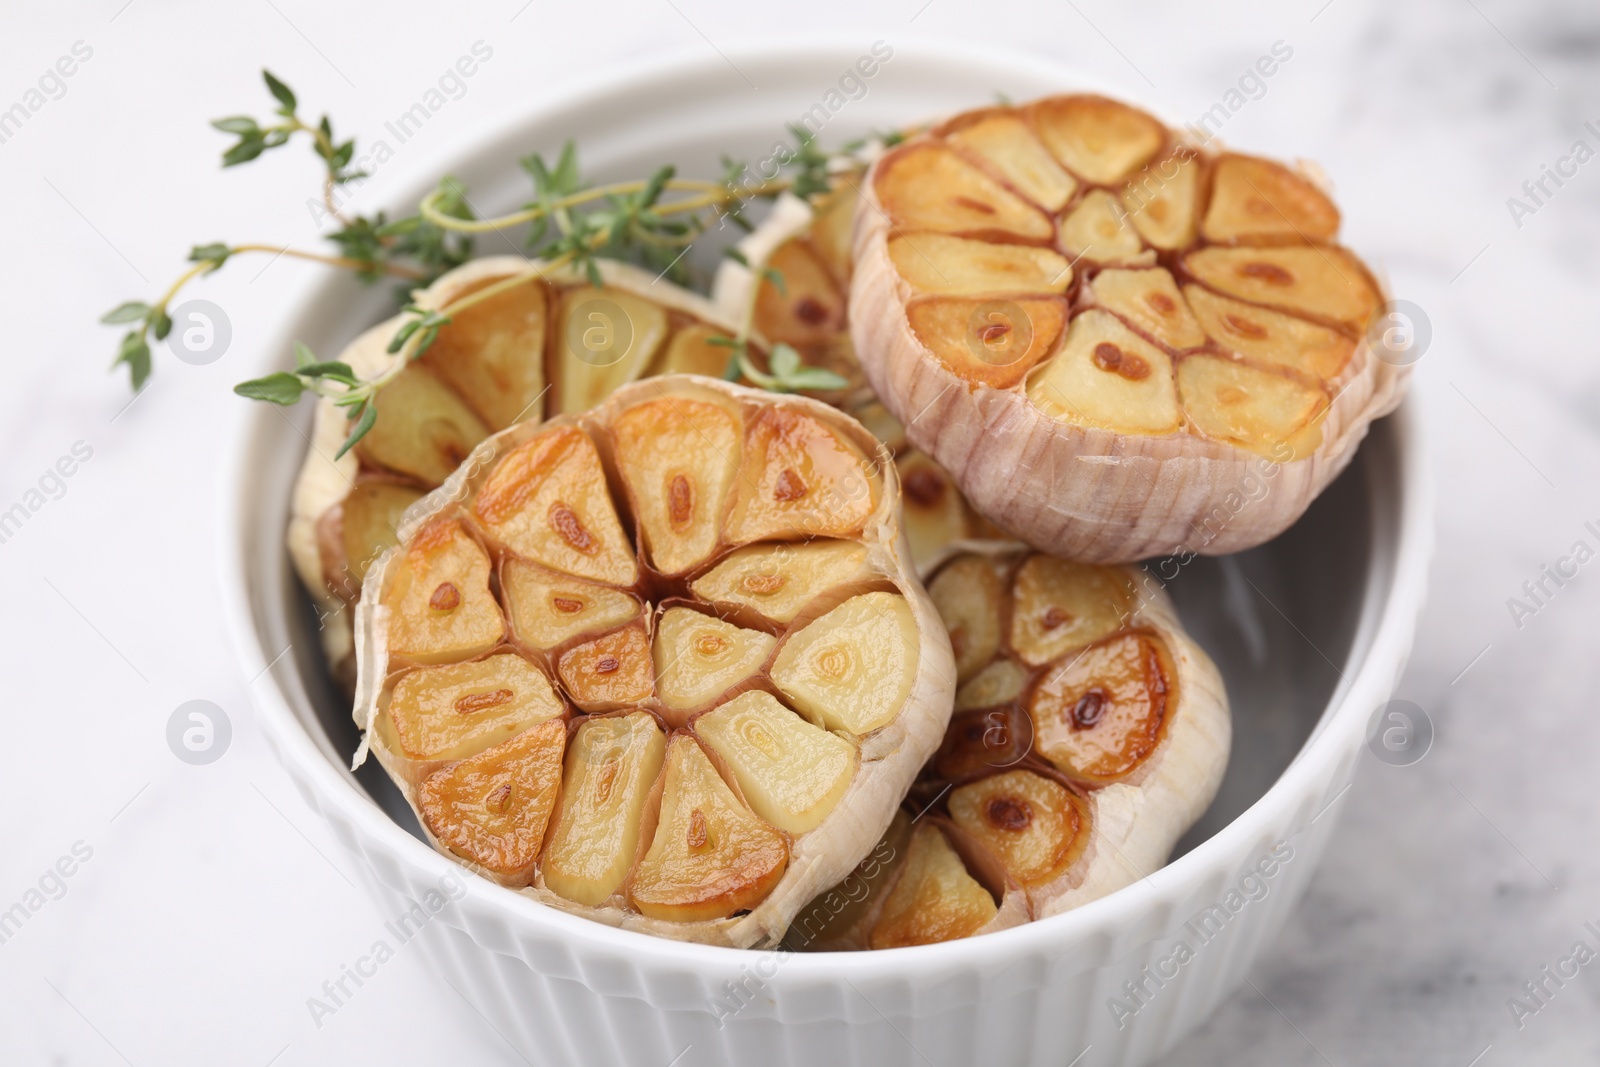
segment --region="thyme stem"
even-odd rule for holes
[[[293,258],[320,263],[348,270],[359,271],[373,269],[373,264],[345,257],[331,256],[297,249],[278,247],[266,244],[243,244],[231,247],[231,253],[248,252],[268,252]],[[401,264],[390,262],[384,262],[376,265],[382,273],[395,277],[413,280],[421,280],[428,277],[426,272]]]
[[[492,232],[512,226],[538,221],[558,212],[603,198],[637,193],[648,187],[648,181],[632,181],[591,188],[556,200],[551,206],[537,205],[494,218],[468,220],[442,213],[436,203],[444,193],[437,190],[424,198],[419,205],[419,214],[428,222],[442,229],[473,234]],[[666,182],[664,188],[676,191],[699,191],[702,195],[659,205],[655,210],[660,215],[681,214],[721,206],[733,201],[775,195],[792,187],[793,180],[780,178],[763,182],[749,189],[739,190],[722,183],[699,180],[673,179]]]

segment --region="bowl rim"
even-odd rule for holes
[[[1327,782],[1365,739],[1369,710],[1388,698],[1408,652],[1424,597],[1433,539],[1433,487],[1419,402],[1410,396],[1384,421],[1394,441],[1391,500],[1378,499],[1374,521],[1392,508],[1393,544],[1380,546],[1369,566],[1349,663],[1312,732],[1274,783],[1226,826],[1140,882],[1064,913],[987,935],[930,945],[862,952],[786,953],[769,987],[849,979],[902,979],[913,975],[1002,969],[1029,950],[1066,950],[1096,935],[1131,928],[1160,902],[1176,905],[1190,888],[1213,876],[1236,877],[1240,857]],[[252,597],[251,529],[256,505],[247,473],[274,413],[257,404],[231,430],[219,472],[217,531],[221,593],[233,649],[259,721],[278,755],[317,795],[312,807],[328,818],[327,805],[401,863],[434,884],[463,870],[392,820],[321,747],[293,710],[256,623]],[[861,41],[836,35],[811,35],[790,39],[753,39],[721,45],[716,56],[694,49],[602,68],[470,124],[426,160],[414,162],[381,206],[413,204],[442,171],[460,168],[514,130],[607,95],[627,95],[661,83],[713,76],[738,60],[847,63],[864,50]],[[627,931],[557,910],[483,879],[467,877],[459,906],[478,910],[508,926],[560,941],[572,951],[647,965],[735,975],[760,953],[684,942]],[[1071,88],[1108,93],[1149,107],[1140,94],[1083,73],[1068,64],[990,46],[905,38],[893,42],[894,56],[930,64],[986,64]],[[329,298],[325,274],[318,272],[290,291],[279,325],[261,346],[257,361],[275,369],[294,332],[293,322]],[[1316,819],[1342,797],[1349,786],[1320,804]]]

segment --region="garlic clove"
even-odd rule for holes
[[[845,295],[818,255],[803,241],[795,239],[784,243],[775,250],[766,265],[782,276],[782,289],[770,279],[763,279],[757,298],[754,321],[762,336],[771,341],[801,346],[825,342],[843,330],[846,319]]]
[[[602,905],[621,888],[638,850],[642,823],[651,787],[659,777],[666,751],[666,737],[654,718],[643,711],[620,716],[590,719],[578,727],[567,750],[561,791],[551,826],[549,839],[540,861],[545,886],[564,899],[593,907]]]
[[[1201,230],[1209,241],[1226,242],[1272,239],[1330,241],[1337,235],[1341,215],[1330,199],[1308,179],[1271,160],[1228,154],[1219,159],[1212,169],[1212,195]]]
[[[383,416],[356,446],[357,455],[374,465],[433,484],[443,481],[490,431],[464,402],[424,368],[415,365],[407,368],[376,394]]]
[[[544,286],[521,284],[454,315],[442,328],[419,362],[464,398],[490,430],[501,430],[534,412],[544,392],[544,347],[549,315],[549,296]],[[465,296],[500,279],[487,278],[459,294]]]
[[[1187,349],[1204,345],[1207,337],[1169,272],[1162,268],[1140,270],[1108,269],[1097,274],[1086,290],[1088,298],[1169,349]]]
[[[933,557],[950,543],[977,535],[974,518],[948,473],[921,452],[909,449],[895,458],[902,489],[902,520],[913,558],[919,564]]]
[[[807,232],[809,243],[841,291],[847,291],[853,268],[851,249],[856,209],[859,202],[859,188],[854,178],[847,176],[840,179],[832,189],[815,197],[811,205],[814,215]]]
[[[775,686],[803,712],[831,728],[862,736],[889,724],[905,701],[917,676],[916,623],[904,596],[886,592],[872,592],[855,596],[791,635],[781,647],[770,671]]]
[[[1196,279],[1226,295],[1289,312],[1297,312],[1352,329],[1362,329],[1381,301],[1363,266],[1347,252],[1335,247],[1293,247],[1261,248],[1204,248],[1186,255],[1182,264]]]
[[[358,481],[343,500],[322,517],[337,531],[331,546],[319,536],[323,568],[329,583],[348,599],[354,599],[369,568],[388,550],[398,544],[398,528],[405,511],[425,494],[408,484],[373,478]]]
[[[1062,165],[1091,183],[1110,186],[1125,180],[1151,158],[1168,138],[1160,123],[1141,111],[1103,97],[1088,95],[1045,98],[1023,109],[1037,134]]]
[[[655,686],[649,638],[641,621],[572,646],[557,659],[557,672],[570,699],[581,711],[598,712],[628,708],[650,700]]]
[[[1355,341],[1334,329],[1317,325],[1296,317],[1228,298],[1193,284],[1185,286],[1184,297],[1208,337],[1226,351],[1237,353],[1255,362],[1294,371],[1318,379],[1334,382],[1343,374],[1355,352]]]
[[[1160,741],[1174,680],[1167,647],[1156,636],[1126,632],[1087,647],[1070,661],[1044,673],[1026,701],[1040,753],[1060,770],[1076,780],[1106,785],[1131,773],[1154,750]]]
[[[1128,180],[1119,197],[1127,217],[1144,241],[1153,248],[1164,251],[1182,249],[1193,243],[1196,233],[1203,165],[1197,152],[1186,146],[1181,146],[1161,160],[1148,166]]]
[[[1055,347],[1067,318],[1067,303],[1059,298],[1018,297],[1014,300],[932,297],[923,297],[907,307],[907,320],[916,339],[942,363],[968,381],[1005,389],[1019,382]]]
[[[517,558],[507,558],[501,567],[500,582],[513,641],[531,650],[549,652],[580,636],[613,629],[640,616],[643,610],[641,600],[632,593],[570,577]]]
[[[555,693],[547,676],[533,664],[514,653],[499,653],[483,659],[409,671],[398,678],[379,722],[392,730],[395,749],[411,761],[447,761],[463,759],[495,745],[539,723],[564,714],[564,704]]]
[[[745,629],[687,607],[673,606],[662,613],[654,635],[653,656],[660,702],[679,720],[687,712],[705,705],[753,677],[767,660],[777,641],[772,635],[756,630]]]
[[[1058,242],[1062,250],[1075,262],[1082,260],[1105,265],[1120,265],[1153,264],[1154,256],[1146,253],[1138,233],[1118,199],[1106,190],[1095,189],[1088,192],[1071,211],[1064,215],[1059,225]]]
[[[1076,191],[1077,183],[1072,176],[1062,169],[1021,117],[1010,111],[982,112],[959,124],[947,134],[947,142],[967,152],[982,166],[1047,211],[1058,211]]]
[[[930,823],[913,829],[904,863],[884,903],[869,940],[871,948],[878,949],[928,944],[970,936],[994,918],[998,909],[992,894],[968,873],[964,863],[939,830]]]
[[[1322,439],[1317,421],[1328,407],[1324,391],[1287,376],[1226,359],[1201,356],[1183,361],[1178,372],[1178,387],[1187,420],[1198,432],[1272,458],[1290,458],[1312,454]]]
[[[858,755],[854,744],[805,720],[767,693],[752,690],[696,718],[693,729],[697,737],[730,768],[745,797],[756,814],[780,830],[799,835],[815,828],[841,801],[856,770]]]
[[[964,781],[1018,765],[1032,752],[1033,731],[1031,720],[1015,704],[1031,673],[1014,661],[1001,659],[994,662],[963,688],[963,692],[982,682],[986,689],[969,694],[975,699],[954,715],[932,767],[934,775],[945,781]],[[1003,691],[1010,691],[1010,696],[998,696]]]
[[[679,373],[701,374],[710,377],[722,377],[728,366],[731,350],[728,344],[712,343],[717,340],[731,341],[733,335],[727,330],[719,327],[701,324],[688,326],[674,334],[655,364],[649,369],[652,375]]]
[[[812,416],[782,407],[766,407],[746,427],[740,472],[735,481],[732,508],[723,528],[724,537],[733,544],[769,539],[848,536],[856,533],[877,505],[876,484],[861,449]]]
[[[992,661],[1002,641],[1004,577],[988,560],[975,556],[968,556],[954,561],[942,568],[936,578],[928,583],[928,591],[949,633],[956,663],[958,682],[966,682]]]
[[[979,779],[952,791],[948,801],[951,821],[999,857],[1009,875],[1026,888],[1048,884],[1058,878],[1080,857],[1089,842],[1091,822],[1085,802],[1063,785],[1031,770],[1014,770]]]
[[[709,603],[747,609],[769,621],[786,624],[792,622],[801,610],[829,591],[871,578],[865,547],[850,541],[818,540],[796,543],[759,544],[736,550],[691,585],[694,594]]]
[[[567,727],[558,719],[548,720],[495,747],[435,772],[421,784],[417,805],[430,833],[450,851],[507,886],[524,885],[531,877],[560,785],[562,755]]]
[[[1074,278],[1069,260],[1053,250],[1022,245],[992,243],[938,233],[911,233],[896,236],[889,241],[888,253],[898,273],[916,291],[929,294],[969,296],[1034,294],[1048,295],[1065,293]]]
[[[908,231],[921,230],[975,237],[1003,238],[1041,243],[1050,240],[1052,227],[1043,212],[943,145],[925,144],[886,156],[878,177],[878,196],[885,209]]]
[[[1039,666],[1060,658],[1066,651],[1087,645],[1121,628],[1135,609],[1134,587],[1126,575],[1118,571],[1037,554],[1029,556],[1016,570],[1012,591],[1008,643],[1026,665]]]
[[[388,614],[388,650],[396,659],[417,664],[433,664],[470,658],[485,652],[501,640],[505,624],[489,585],[491,567],[488,555],[459,520],[440,519],[423,528],[404,549],[382,602]]]
[[[720,523],[739,460],[741,429],[737,413],[720,404],[682,398],[664,398],[634,406],[617,419],[610,432],[620,475],[654,567],[663,574],[678,574],[705,560],[717,546]]]
[[[564,291],[558,332],[555,337],[554,410],[559,413],[580,412],[594,407],[619,386],[640,376],[666,339],[670,327],[666,310],[654,301],[616,287],[581,286]]]
[[[1028,680],[1030,671],[1022,663],[1009,659],[999,659],[989,663],[963,684],[957,692],[955,707],[957,712],[1009,705],[1019,697]]]
[[[589,437],[571,426],[554,428],[529,439],[503,459],[488,477],[472,503],[472,514],[490,537],[516,555],[572,575],[615,585],[630,585],[637,579],[637,566],[610,497],[597,449]]]
[[[1027,396],[1040,411],[1064,422],[1121,433],[1154,436],[1175,434],[1183,427],[1169,354],[1129,329],[1107,311],[1089,310],[1072,321],[1062,350],[1028,379]]]
[[[783,834],[745,809],[693,738],[679,734],[668,745],[660,818],[648,852],[631,875],[628,891],[630,901],[646,916],[677,922],[691,922],[725,918],[751,906],[769,894],[788,864],[788,843]]]

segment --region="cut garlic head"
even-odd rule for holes
[[[1126,562],[1167,553],[1219,554],[1253,546],[1285,530],[1348,462],[1371,422],[1398,404],[1406,371],[1379,359],[1363,338],[1384,297],[1364,263],[1336,243],[1339,212],[1314,180],[1277,162],[1200,148],[1139,110],[1099,96],[1068,96],[963,114],[886,152],[862,181],[849,309],[854,348],[873,390],[904,424],[907,439],[944,467],[980,514],[1042,551],[1092,562]]]
[[[1226,767],[1230,741],[1229,711],[1217,669],[1179,625],[1169,599],[1151,575],[1139,569],[1073,563],[992,541],[962,547],[936,567],[927,587],[949,630],[962,683],[944,742],[919,779],[908,802],[918,830],[909,843],[891,832],[871,855],[875,871],[888,864],[893,872],[868,881],[862,871],[853,872],[862,900],[839,925],[825,921],[827,893],[805,911],[786,942],[793,948],[879,948],[971,936],[1069,910],[1147,876],[1163,864],[1174,843],[1210,805]]]
[[[426,352],[379,391],[379,421],[348,455],[333,460],[350,428],[345,411],[326,398],[318,402],[314,439],[296,486],[288,541],[292,558],[321,615],[324,651],[341,682],[353,687],[354,665],[349,612],[370,564],[395,544],[400,515],[447,478],[484,438],[517,422],[593,407],[621,385],[644,376],[683,371],[722,376],[731,350],[713,342],[733,337],[737,327],[704,299],[629,265],[600,261],[600,287],[585,274],[564,268],[527,280],[452,314]],[[487,257],[451,271],[413,297],[419,306],[439,311],[529,270],[534,264],[516,257]],[[672,543],[691,556],[715,530],[676,528],[669,494],[656,514],[639,516],[660,566],[673,570]],[[365,379],[386,372],[397,358],[386,350],[404,320],[398,317],[373,328],[352,342],[339,357]],[[646,439],[670,426],[640,428]]]
[[[697,377],[666,376],[622,387],[595,411],[513,426],[490,437],[401,526],[400,543],[370,570],[356,614],[359,668],[355,717],[437,847],[484,876],[582,916],[663,936],[743,947],[777,942],[802,903],[849,872],[880,838],[918,771],[940,745],[957,681],[944,626],[902,551],[897,476],[887,454],[859,424],[824,404]]]

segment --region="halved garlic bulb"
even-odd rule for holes
[[[400,524],[400,542],[369,571],[356,614],[358,682],[354,713],[370,747],[413,805],[432,842],[475,871],[547,903],[600,921],[670,937],[743,947],[777,942],[800,905],[850,871],[880,838],[918,771],[940,745],[956,682],[944,626],[901,549],[897,478],[887,453],[857,422],[819,402],[676,374],[622,387],[594,411],[515,425],[484,440],[445,484]]]
[[[722,376],[730,350],[711,341],[734,336],[735,324],[703,298],[625,264],[601,261],[599,288],[585,274],[565,269],[511,288],[452,316],[427,351],[380,392],[378,422],[353,451],[335,462],[333,458],[349,429],[346,413],[327,398],[319,402],[313,439],[295,490],[287,544],[300,574],[322,617],[321,634],[328,659],[341,683],[353,687],[354,667],[350,611],[369,565],[396,542],[396,528],[404,511],[444,481],[486,436],[521,421],[590,408],[619,386],[640,377],[682,371]],[[413,297],[418,306],[436,310],[528,268],[528,260],[501,255],[477,260],[446,274]],[[362,377],[373,377],[393,365],[386,347],[403,321],[397,317],[362,334],[339,356]],[[665,511],[640,518],[661,566],[674,568],[667,541],[686,540],[681,551],[693,555],[711,528],[703,522],[681,532]],[[649,427],[647,437],[667,428]],[[660,506],[670,511],[670,495]]]
[[[1348,462],[1371,422],[1398,404],[1407,372],[1378,358],[1364,337],[1384,294],[1361,260],[1335,243],[1339,212],[1311,177],[1273,161],[1200,148],[1135,108],[1102,97],[1078,95],[968,112],[911,138],[880,157],[862,182],[848,314],[855,349],[870,384],[916,446],[945,468],[979,514],[1042,551],[1092,562],[1127,562],[1164,553],[1220,554],[1254,546],[1286,529]]]
[[[1143,570],[1072,563],[995,541],[958,546],[934,571],[927,587],[949,630],[962,680],[944,742],[913,788],[904,821],[916,820],[912,836],[892,827],[864,867],[801,911],[785,943],[796,949],[879,948],[972,936],[1068,910],[1150,875],[1164,863],[1172,846],[1210,804],[1222,779],[1230,746],[1230,717],[1220,678],[1206,654],[1185,634],[1163,589]],[[842,893],[857,901],[847,912],[831,903]]]

